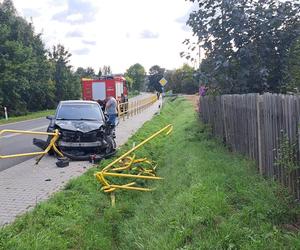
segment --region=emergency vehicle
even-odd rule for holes
[[[119,102],[123,102],[128,100],[128,91],[125,78],[122,76],[104,76],[106,77],[101,77],[97,79],[82,78],[82,92],[83,100],[104,101],[107,97],[112,96]],[[124,97],[122,99],[122,93]]]

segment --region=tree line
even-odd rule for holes
[[[13,4],[12,0],[4,0],[0,5],[0,116],[3,117],[4,108],[6,106],[10,115],[21,115],[29,112],[55,108],[58,102],[62,100],[81,98],[81,85],[80,80],[84,77],[95,78],[107,75],[111,75],[112,71],[110,65],[105,65],[96,72],[90,67],[86,68],[80,67],[75,70],[70,63],[71,53],[61,44],[55,45],[50,49],[47,50],[42,40],[41,34],[36,34],[32,23],[19,16]],[[137,63],[128,68],[124,75],[126,77],[128,85],[130,91],[150,90],[162,91],[158,82],[164,75],[168,81],[167,89],[174,89],[175,92],[182,92],[191,93],[196,91],[197,85],[194,75],[194,70],[186,64],[180,69],[169,71],[157,65],[151,67],[148,76],[144,67],[141,64]]]
[[[197,40],[196,44],[187,39],[185,43],[192,49],[182,55],[188,58],[192,58],[191,51],[196,50],[200,47],[205,51],[205,57],[198,71],[202,84],[206,84],[220,93],[235,93],[264,92],[285,93],[289,91],[299,92],[300,88],[300,14],[300,5],[298,0],[266,0],[262,1],[250,0],[189,0],[197,4],[197,9],[190,14],[187,24],[191,27]]]
[[[35,34],[33,25],[18,15],[11,0],[4,0],[0,5],[0,94],[1,112],[3,112],[3,106],[7,107],[11,115],[18,115],[27,113],[29,111],[34,111],[54,108],[58,101],[66,99],[76,99],[80,97],[80,81],[76,73],[72,71],[70,64],[69,65],[71,54],[61,45],[55,45],[51,50],[47,50],[41,38],[41,34]]]

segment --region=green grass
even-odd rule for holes
[[[129,91],[128,96],[128,98],[131,98],[136,96],[140,94],[140,92],[136,90],[132,90],[134,91]]]
[[[43,111],[33,112],[26,114],[28,115],[13,117],[9,117],[9,119],[8,120],[2,119],[0,119],[0,126],[1,124],[5,124],[12,123],[22,121],[33,119],[44,117],[46,117],[48,115],[53,115],[55,112],[55,110],[47,110]]]
[[[11,225],[0,230],[0,249],[170,249],[300,249],[299,233],[286,231],[287,225],[296,222],[300,207],[287,195],[286,191],[274,182],[265,180],[256,173],[254,164],[241,156],[229,152],[217,141],[211,138],[207,128],[198,121],[192,106],[181,98],[166,104],[161,114],[145,124],[120,151],[124,152],[133,142],[137,143],[172,121],[175,131],[168,137],[162,136],[147,144],[137,153],[139,157],[146,156],[156,160],[159,166],[158,174],[165,180],[148,182],[145,186],[156,187],[155,191],[147,193],[123,191],[116,194],[116,208],[110,206],[110,197],[100,191],[101,187],[92,174],[97,170],[92,169],[82,176],[69,182],[64,190],[56,194],[47,202],[39,204],[33,211],[18,219]],[[102,167],[112,160],[107,160],[100,165]]]

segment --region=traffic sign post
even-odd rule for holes
[[[162,78],[161,78],[159,82],[162,87],[164,87],[167,83],[168,82],[164,77]]]
[[[159,82],[161,86],[162,92],[162,100],[161,109],[163,105],[164,90],[164,87],[167,83],[168,82],[164,77],[162,78],[161,78]]]

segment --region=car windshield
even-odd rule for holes
[[[98,105],[96,104],[62,104],[59,109],[57,115],[57,120],[98,120],[96,121],[102,120],[102,117],[100,109]]]

